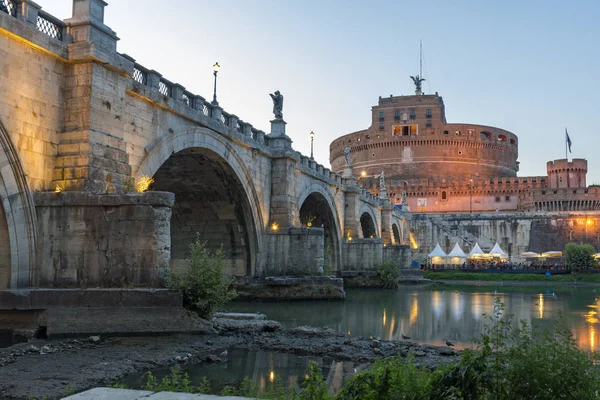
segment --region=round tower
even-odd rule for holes
[[[572,159],[572,161],[568,161],[568,159],[561,159],[547,162],[547,171],[549,184],[550,188],[573,188],[586,187],[587,160],[583,159]]]

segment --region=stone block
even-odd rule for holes
[[[95,388],[87,391],[63,398],[63,400],[113,400],[117,399],[122,400],[138,400],[143,398],[147,398],[154,393],[150,391],[124,389],[102,388]]]

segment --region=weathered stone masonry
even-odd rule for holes
[[[117,35],[104,22],[104,0],[73,0],[73,17],[61,22],[28,0],[22,0],[14,16],[0,12],[0,197],[2,204],[0,220],[0,287],[158,285],[162,269],[180,265],[197,232],[211,249],[223,248],[229,274],[252,277],[273,274],[294,274],[367,268],[383,260],[383,246],[399,246],[408,239],[407,216],[360,188],[352,177],[342,177],[293,150],[283,122],[274,121],[271,133],[265,133],[162,76],[158,72],[135,63],[134,58],[117,52]],[[124,193],[131,179],[146,175],[156,179],[151,190],[172,192],[175,196],[158,193],[136,195]],[[369,220],[373,225],[366,239],[360,220]],[[42,32],[37,27],[39,17],[53,28]]]

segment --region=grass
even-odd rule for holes
[[[482,272],[444,272],[424,271],[424,278],[435,280],[461,280],[484,281],[509,281],[532,282],[536,281],[551,282],[585,282],[600,283],[600,274],[572,275],[553,275],[548,277],[543,274],[512,274],[504,273]]]

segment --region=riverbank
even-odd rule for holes
[[[484,272],[463,272],[459,271],[453,272],[445,272],[425,271],[424,278],[429,279],[435,282],[441,282],[449,284],[468,285],[472,284],[483,285],[496,285],[500,284],[509,285],[536,286],[542,286],[558,284],[567,286],[574,285],[588,285],[593,286],[600,285],[600,274],[572,275],[553,275],[549,276],[537,274],[519,274]]]
[[[435,346],[407,341],[388,341],[349,336],[333,330],[302,327],[291,329],[283,329],[280,324],[273,322],[265,323],[266,328],[257,328],[256,322],[252,322],[255,326],[251,329],[243,323],[215,325],[219,333],[215,334],[194,335],[186,334],[151,337],[120,337],[35,341],[0,349],[0,399],[12,399],[57,398],[98,386],[107,386],[120,380],[126,375],[159,368],[190,363],[217,363],[226,361],[220,355],[225,349],[232,348],[271,351],[306,356],[328,357],[337,361],[351,361],[358,365],[370,365],[376,358],[400,355],[405,357],[412,353],[417,363],[433,368],[437,367],[440,363],[453,361],[459,353],[455,349],[443,346]]]

